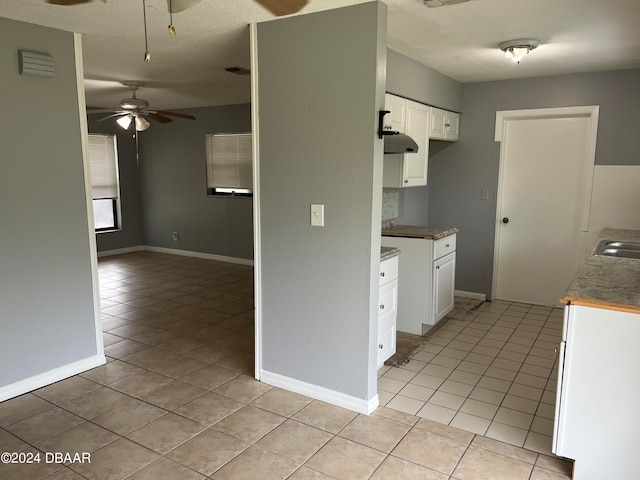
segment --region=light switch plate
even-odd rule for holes
[[[310,208],[311,218],[311,226],[324,226],[324,204],[311,204],[311,210]]]

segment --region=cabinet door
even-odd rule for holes
[[[455,252],[438,259],[433,264],[434,288],[433,292],[434,310],[434,323],[436,323],[452,310],[454,305],[455,273]]]
[[[427,184],[428,158],[428,150],[429,148],[428,135],[430,111],[430,107],[413,101],[407,101],[407,112],[406,133],[418,143],[418,152],[411,154],[404,154],[403,175],[403,185],[408,187],[411,186],[422,186]]]
[[[446,135],[446,139],[452,141],[457,141],[459,136],[459,126],[460,114],[452,112],[447,112],[445,120]]]
[[[378,363],[377,367],[380,368],[388,358],[390,358],[396,351],[396,325],[394,320],[393,322],[389,322],[382,325],[379,331],[378,337],[377,362]]]
[[[407,100],[403,98],[390,94],[385,94],[385,109],[391,111],[384,116],[384,120],[383,129],[386,130],[397,131],[404,134],[406,130],[406,116]]]
[[[446,111],[433,107],[431,109],[431,119],[429,131],[429,138],[434,139],[438,139],[442,140],[446,139]]]

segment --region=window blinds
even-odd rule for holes
[[[252,136],[249,132],[239,134],[206,134],[207,181],[207,187],[211,189],[220,188],[252,189]]]
[[[115,135],[107,135],[89,134],[89,155],[91,175],[92,193],[93,199],[117,198],[118,196],[116,157]]]

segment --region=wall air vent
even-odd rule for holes
[[[459,3],[467,2],[469,0],[419,0],[428,7],[432,8],[445,6],[454,4]]]
[[[19,70],[19,75],[25,75],[49,78],[55,77],[55,62],[52,56],[44,54],[32,52],[24,50],[18,50]]]

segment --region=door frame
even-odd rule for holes
[[[582,206],[581,219],[581,232],[589,231],[589,223],[594,165],[595,165],[595,158],[599,111],[599,105],[585,106],[561,107],[534,109],[496,111],[495,141],[501,143],[499,159],[498,186],[497,190],[496,207],[493,268],[491,296],[495,300],[497,291],[498,265],[502,211],[502,200],[504,176],[505,148],[501,145],[506,135],[506,129],[509,121],[528,119],[543,119],[577,117],[585,117],[589,119],[587,144],[583,158],[582,179],[582,185],[580,196]]]

